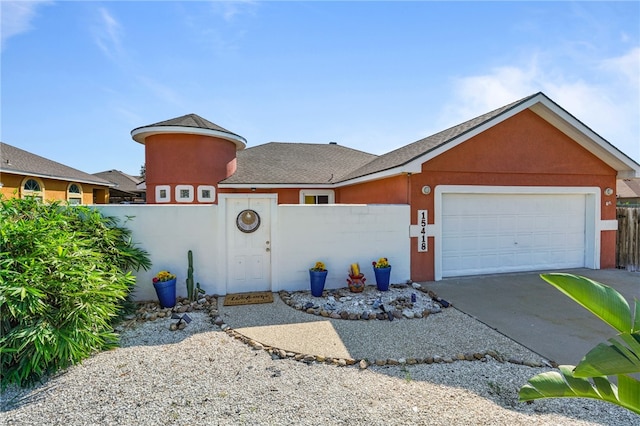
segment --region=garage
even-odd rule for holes
[[[494,188],[489,192],[479,192],[479,188],[472,192],[464,192],[460,187],[456,190],[449,188],[449,192],[441,191],[441,208],[438,213],[440,226],[440,247],[441,277],[447,277],[525,271],[587,267],[592,267],[593,247],[593,221],[591,212],[595,196],[582,190],[576,192],[570,188],[557,188],[555,193],[536,193],[532,187],[523,193],[514,193],[504,188]]]

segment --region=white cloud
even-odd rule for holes
[[[121,25],[107,9],[102,7],[98,9],[100,15],[99,24],[95,27],[93,32],[95,41],[98,46],[103,52],[107,56],[112,59],[116,59],[122,54],[122,39],[123,29]]]
[[[537,64],[535,60],[526,65],[498,67],[485,74],[464,77],[453,80],[453,99],[445,107],[439,119],[440,130],[472,118],[527,96],[541,91],[586,125],[636,161],[640,161],[640,83],[640,48],[636,47],[619,57],[602,59],[593,66],[578,64],[569,64],[567,69]],[[581,75],[576,77],[576,71],[581,68]]]
[[[453,125],[487,112],[539,91],[535,83],[538,72],[535,65],[531,65],[527,68],[503,67],[494,69],[489,74],[465,77],[457,80],[454,85],[454,101],[445,107],[445,113],[440,121],[448,126]]]
[[[621,56],[603,60],[600,68],[615,75],[616,74],[624,78],[630,85],[640,89],[640,47],[635,47],[625,54]]]
[[[239,1],[212,1],[212,10],[217,14],[223,17],[226,22],[231,22],[238,16],[246,14],[253,15],[258,5],[257,1],[247,0],[241,0]]]
[[[8,39],[22,33],[33,30],[32,21],[36,17],[38,7],[45,5],[52,4],[51,1],[35,1],[0,1],[0,13],[2,30],[0,32],[0,50],[4,48]]]

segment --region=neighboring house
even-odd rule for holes
[[[147,202],[151,204],[217,204],[221,194],[234,200],[224,205],[224,221],[236,224],[242,233],[227,238],[244,239],[277,204],[407,204],[410,209],[406,244],[410,246],[410,277],[415,281],[439,280],[445,277],[493,273],[585,267],[594,269],[615,267],[616,217],[616,179],[640,177],[640,166],[542,93],[538,93],[380,156],[366,153],[335,144],[269,143],[246,149],[245,138],[193,114],[134,129],[131,133],[134,140],[145,145]]]
[[[617,182],[616,195],[617,193],[617,204],[620,206],[631,205],[636,206],[640,206],[640,179],[634,179],[627,178],[623,179],[618,179]]]
[[[0,142],[0,193],[8,198],[33,196],[46,201],[66,201],[72,204],[104,204],[109,202],[109,188],[113,186],[111,182],[95,176],[42,157],[5,143]]]
[[[104,172],[94,173],[93,175],[113,183],[114,185],[109,192],[109,202],[113,204],[124,203],[145,203],[145,191],[138,189],[138,185],[143,181],[141,178],[129,175],[117,170],[109,170]]]

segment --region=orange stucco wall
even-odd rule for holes
[[[236,145],[232,142],[223,139],[207,136],[183,134],[159,134],[148,136],[145,141],[147,203],[156,203],[154,187],[160,185],[170,185],[172,189],[176,185],[186,184],[193,185],[210,185],[217,186],[218,182],[234,173],[236,169]],[[198,202],[196,197],[194,203]]]
[[[344,187],[333,188],[336,203],[343,204],[408,204],[409,190],[409,177],[405,174],[375,181]],[[300,204],[300,188],[276,188],[272,189],[256,188],[254,192],[250,189],[235,189],[221,188],[218,193],[248,193],[257,194],[262,193],[277,194],[278,198],[278,204]],[[315,188],[305,188],[305,190],[311,191]],[[316,188],[323,191],[326,188]]]
[[[336,202],[347,204],[352,203],[383,204],[408,204],[410,199],[409,194],[409,187],[410,177],[406,174],[350,186],[338,188],[336,195]]]
[[[75,183],[81,187],[82,193],[82,204],[103,204],[109,201],[107,187],[57,180],[53,179],[32,177],[39,182],[44,191],[44,201],[67,201],[67,189],[71,183]],[[28,178],[27,176],[3,173],[0,178],[3,185],[0,189],[0,193],[7,198],[13,198],[22,196],[21,190],[24,180]],[[100,195],[94,201],[94,190]]]
[[[427,184],[433,189],[439,185],[537,186],[575,186],[615,188],[617,172],[531,111],[525,110],[422,165],[422,173],[411,176],[411,212],[412,223],[416,223],[417,210],[423,209],[434,212],[434,192],[427,196],[421,194],[421,188]],[[412,238],[411,278],[417,281],[434,280],[434,251],[419,253]],[[615,268],[615,230],[601,233],[601,268]],[[601,220],[615,219],[615,197],[602,196]],[[433,224],[433,214],[429,214],[429,223]],[[429,238],[429,247],[433,247],[433,238]]]

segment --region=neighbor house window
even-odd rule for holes
[[[167,203],[171,201],[170,192],[170,186],[168,185],[159,185],[155,187],[155,194],[156,202],[159,203]]]
[[[22,198],[30,197],[34,197],[40,201],[43,201],[44,197],[44,187],[40,181],[34,178],[27,178],[23,181],[22,190]]]
[[[215,187],[207,185],[199,185],[197,188],[197,198],[198,202],[215,202]]]
[[[176,201],[184,203],[189,202],[193,202],[194,198],[193,189],[193,185],[176,185],[175,192],[175,197]]]
[[[71,184],[70,184],[67,190],[67,200],[70,204],[77,205],[82,204],[82,193],[81,186],[77,184],[73,183]]]
[[[300,204],[334,204],[335,200],[334,191],[330,190],[301,190],[300,193]]]

